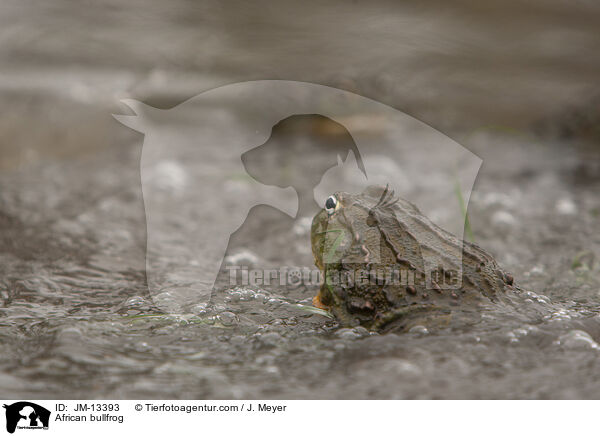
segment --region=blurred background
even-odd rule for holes
[[[594,133],[598,111],[598,5],[592,1],[578,1],[567,6],[562,1],[491,1],[483,3],[461,0],[450,6],[437,1],[375,2],[282,3],[275,7],[269,2],[172,1],[167,4],[142,0],[86,2],[75,7],[69,2],[55,1],[40,3],[5,0],[1,6],[1,61],[3,113],[1,134],[3,170],[48,158],[82,155],[112,146],[126,133],[108,115],[119,110],[118,99],[130,96],[166,109],[206,89],[246,80],[275,79],[307,81],[349,90],[393,106],[449,134],[460,129],[470,131],[491,126],[506,130],[530,130],[569,138]]]
[[[600,293],[598,278],[600,191],[600,30],[600,4],[592,0],[501,0],[329,2],[155,1],[45,1],[4,0],[0,5],[0,297],[0,396],[128,397],[145,396],[188,398],[200,397],[369,398],[487,398],[598,397],[600,382],[589,379],[599,365],[590,345],[600,340],[599,324],[550,326],[528,343],[513,325],[489,339],[486,350],[463,336],[464,349],[435,340],[393,338],[337,347],[324,340],[315,349],[270,320],[255,325],[253,333],[233,331],[224,342],[214,335],[177,329],[171,324],[149,335],[145,324],[139,330],[113,318],[151,310],[145,298],[145,222],[138,165],[144,136],[119,124],[110,114],[131,112],[118,100],[130,97],[163,109],[170,108],[203,91],[242,80],[279,79],[313,82],[354,92],[402,110],[445,134],[484,159],[468,210],[475,240],[492,253],[529,288],[592,314]],[[581,355],[556,358],[553,344],[562,336]],[[254,339],[245,345],[244,338],[267,326],[279,339]],[[505,345],[512,340],[524,344],[507,355]],[[222,325],[240,317],[230,306]],[[336,370],[348,363],[354,365],[354,376]],[[292,315],[279,313],[277,318],[295,326]],[[317,328],[318,318],[295,328]],[[292,364],[294,346],[305,354]],[[439,380],[440,371],[455,377]],[[250,358],[254,366],[242,366]]]

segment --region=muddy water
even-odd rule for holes
[[[6,26],[2,38],[2,100],[0,186],[0,397],[20,398],[599,398],[600,330],[599,150],[594,125],[598,111],[590,102],[599,61],[592,49],[598,37],[593,25],[594,4],[581,2],[580,9],[565,11],[553,3],[496,5],[477,9],[465,2],[454,12],[440,12],[434,3],[399,10],[389,4],[361,10],[335,7],[312,16],[292,10],[273,11],[270,19],[259,9],[241,9],[232,14],[211,2],[195,9],[183,3],[166,11],[156,6],[141,14],[134,3],[126,8],[109,2],[95,11],[75,11],[61,2],[31,10],[17,2],[4,6]],[[131,96],[168,107],[216,84],[273,77],[321,82],[351,90],[394,105],[439,128],[484,160],[468,208],[474,240],[490,252],[528,293],[521,297],[519,314],[502,309],[485,312],[480,323],[466,328],[379,335],[360,329],[339,329],[334,320],[308,310],[315,286],[228,286],[222,283],[212,303],[191,308],[191,316],[163,315],[147,288],[145,268],[146,227],[139,172],[142,137],[114,121],[109,114],[125,110],[116,100]],[[245,259],[258,258],[275,265],[280,258],[298,265],[311,264],[306,218],[288,232],[240,232],[233,256],[246,246]],[[356,20],[370,37],[354,35],[350,21]],[[319,54],[312,54],[318,40],[334,44]],[[273,218],[268,211],[256,210],[254,223]],[[289,14],[299,17],[295,28],[282,26]],[[232,174],[232,186],[243,186],[243,178]],[[169,305],[170,294],[164,292],[160,305]],[[188,222],[183,231],[199,224]]]

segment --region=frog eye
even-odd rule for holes
[[[325,208],[328,214],[331,215],[334,213],[337,208],[338,204],[338,202],[337,198],[333,195],[329,197],[328,197],[325,203]]]

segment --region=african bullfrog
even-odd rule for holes
[[[343,326],[363,326],[373,331],[406,330],[415,325],[436,326],[448,325],[458,312],[477,318],[481,303],[494,302],[510,289],[514,289],[512,276],[502,271],[494,259],[477,245],[459,239],[436,225],[421,213],[415,205],[394,195],[388,187],[370,186],[360,194],[338,192],[326,199],[325,206],[312,220],[311,241],[315,263],[322,273],[323,281],[320,290],[313,300],[314,306],[331,311]]]

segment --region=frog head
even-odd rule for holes
[[[341,284],[344,280],[343,274],[355,273],[360,269],[366,270],[367,266],[372,267],[382,262],[381,253],[381,234],[377,225],[374,215],[388,197],[388,187],[370,186],[359,194],[352,194],[344,192],[337,192],[328,197],[323,208],[313,219],[311,231],[311,243],[315,263],[323,275],[324,283],[319,293],[313,300],[314,305],[321,308],[335,308],[344,300],[343,291]]]

